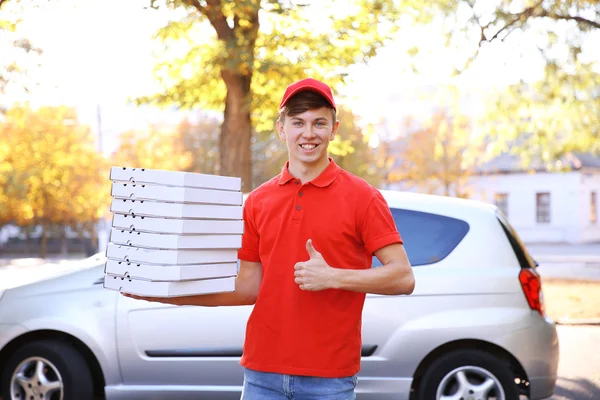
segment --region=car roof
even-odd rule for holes
[[[495,205],[476,200],[429,194],[394,190],[387,190],[379,189],[388,204],[390,208],[399,208],[417,211],[433,213],[458,218],[464,218],[468,216],[495,216],[497,209]],[[243,200],[245,201],[249,193],[243,193]]]
[[[418,211],[438,213],[444,215],[454,214],[459,216],[467,214],[472,216],[473,213],[486,215],[495,214],[497,206],[476,200],[437,195],[401,191],[387,190],[379,190],[382,194],[391,208],[400,208]]]

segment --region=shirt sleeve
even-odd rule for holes
[[[372,254],[379,249],[391,244],[398,243],[403,244],[403,241],[394,221],[389,207],[384,197],[376,188],[372,198],[367,207],[361,227],[361,233],[363,242],[367,251]]]
[[[251,193],[247,198],[244,204],[243,209],[244,231],[242,237],[242,246],[238,251],[238,259],[253,262],[260,262],[259,247],[259,236],[255,222],[255,210],[253,206],[253,196]]]

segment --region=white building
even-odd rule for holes
[[[600,243],[599,199],[600,195],[600,157],[587,154],[569,154],[560,161],[561,166],[568,166],[569,170],[565,172],[550,172],[545,168],[533,165],[527,170],[522,167],[517,157],[507,155],[496,158],[482,167],[475,176],[470,178],[468,188],[471,198],[495,204],[501,209],[525,243]],[[389,185],[390,189],[408,190],[404,184]]]
[[[600,189],[600,157],[589,154],[579,154],[569,153],[559,163],[560,167],[568,167],[568,171],[552,172],[538,165],[526,171],[521,167],[518,158],[510,156],[501,156],[484,166],[480,174],[472,178],[470,184],[473,194],[472,198],[494,203],[503,211],[524,242],[531,243],[585,243],[600,242],[600,223],[598,219],[598,212]]]

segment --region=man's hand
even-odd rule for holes
[[[333,288],[336,274],[336,270],[328,265],[321,254],[313,247],[312,241],[310,238],[305,245],[309,256],[309,261],[299,262],[295,264],[295,282],[299,285],[300,289],[310,291],[320,291],[326,289]]]
[[[176,305],[180,305],[175,298],[152,297],[140,296],[128,293],[125,293],[121,292],[121,294],[125,297],[127,297],[138,300],[142,300],[150,302],[155,302],[165,304]]]

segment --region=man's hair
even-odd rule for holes
[[[309,110],[313,110],[325,107],[330,108],[332,116],[332,123],[336,123],[336,111],[326,99],[317,93],[309,91],[303,91],[293,96],[287,101],[286,105],[279,110],[279,118],[282,123],[284,123],[286,117],[292,117],[303,113]]]

